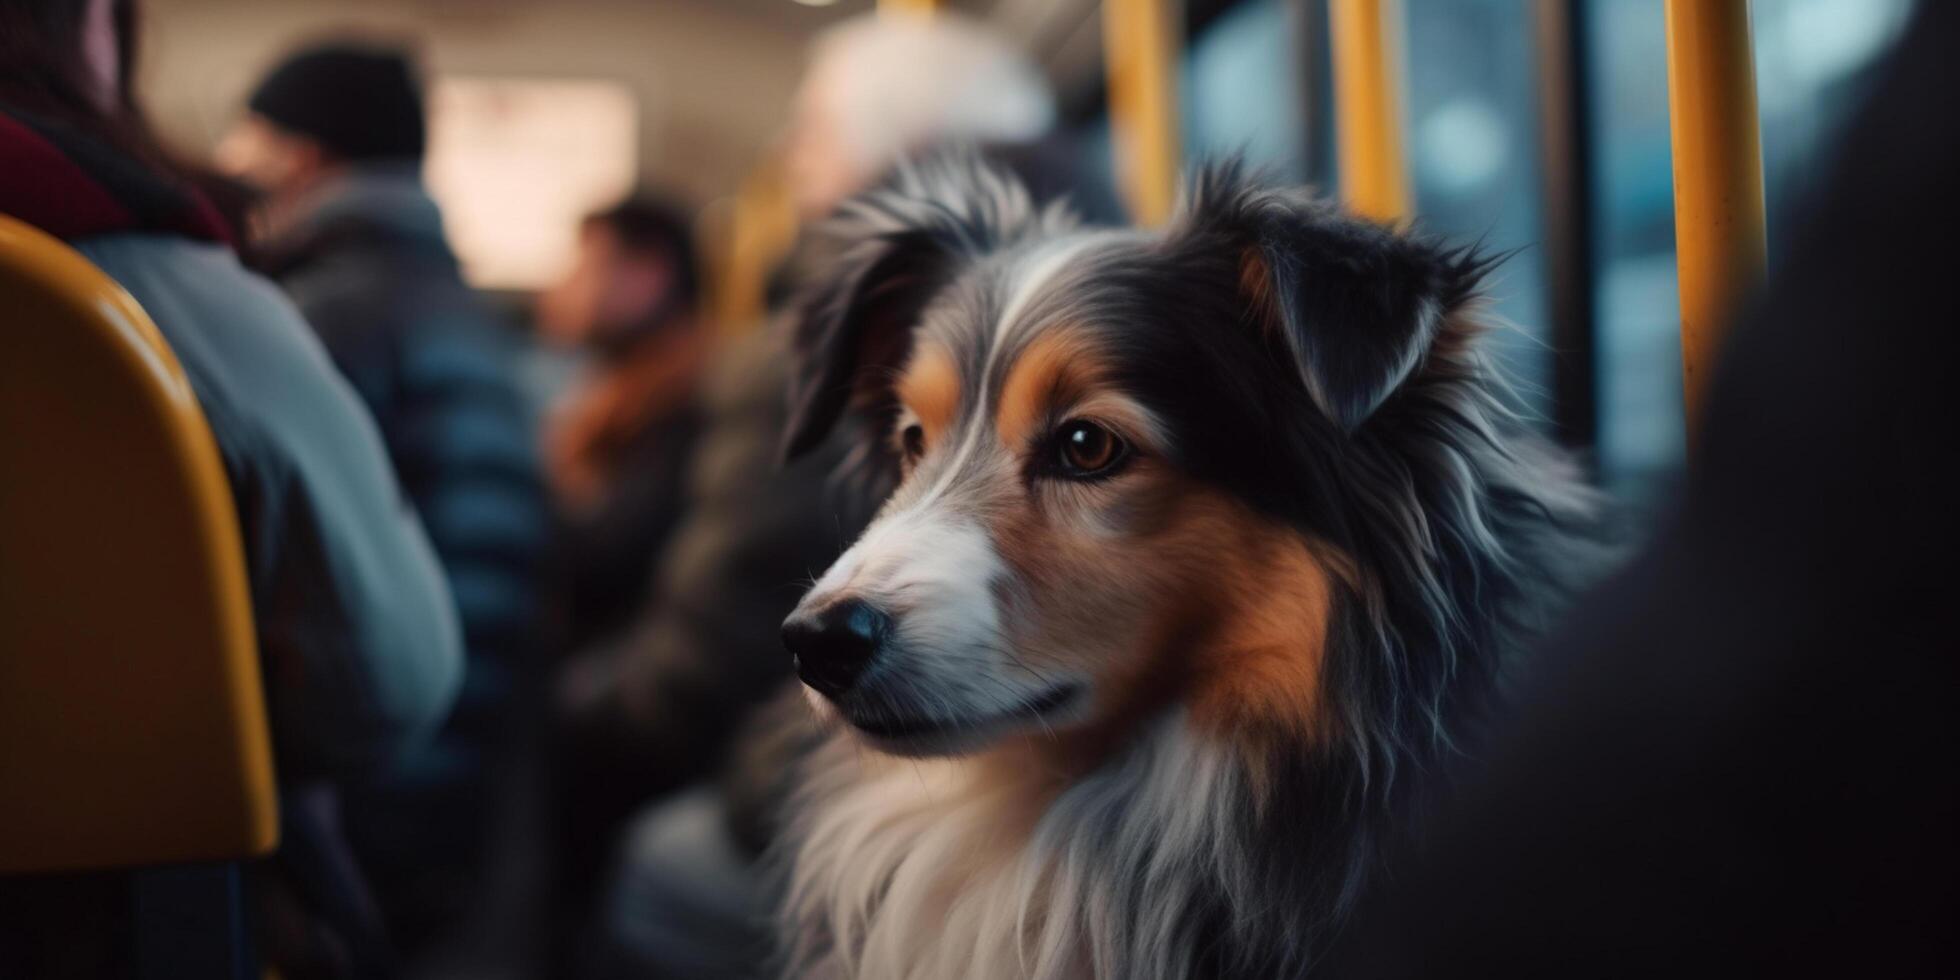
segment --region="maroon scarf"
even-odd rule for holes
[[[0,211],[65,240],[112,232],[151,231],[232,244],[231,231],[207,198],[183,181],[63,122],[0,104]]]

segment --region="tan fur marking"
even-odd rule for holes
[[[1092,345],[1079,333],[1061,328],[1052,330],[1031,342],[1019,355],[1011,367],[1000,397],[996,418],[996,427],[1002,446],[1019,447],[1051,407],[1072,398],[1102,375],[1104,368]]]
[[[1269,264],[1258,248],[1248,246],[1240,253],[1239,284],[1240,294],[1255,313],[1262,324],[1270,324],[1276,312],[1276,306],[1272,292],[1272,272]]]
[[[1176,517],[1150,560],[1166,564],[1165,574],[1181,584],[1165,602],[1172,610],[1155,625],[1162,639],[1154,653],[1182,664],[1181,697],[1189,706],[1192,723],[1226,736],[1279,728],[1295,735],[1314,737],[1321,726],[1320,683],[1331,606],[1330,569],[1301,534],[1261,517],[1245,505],[1217,491],[1187,484],[1180,488]]]
[[[1193,722],[1227,731],[1277,724],[1293,733],[1312,736],[1320,723],[1320,684],[1331,604],[1328,572],[1298,535],[1238,512],[1229,518],[1238,528],[1237,543],[1216,566],[1224,614],[1216,637],[1203,652],[1201,673],[1192,703]]]
[[[919,419],[929,441],[937,440],[953,422],[961,394],[959,371],[953,359],[943,348],[936,345],[922,345],[912,356],[896,387],[897,396]]]

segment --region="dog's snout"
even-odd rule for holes
[[[852,686],[870,662],[890,626],[890,619],[886,614],[863,601],[852,599],[831,604],[813,613],[798,612],[785,621],[782,628],[783,641],[802,680],[824,695],[836,698]]]

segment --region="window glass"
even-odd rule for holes
[[[1296,32],[1288,4],[1277,0],[1247,0],[1225,13],[1190,43],[1184,61],[1180,90],[1185,155],[1195,162],[1237,153],[1281,179],[1296,183],[1306,178],[1303,88],[1293,55]]]
[[[586,214],[620,200],[633,189],[638,171],[638,104],[630,88],[605,80],[463,77],[445,76],[435,79],[430,96],[430,138],[425,170],[431,193],[442,206],[446,229],[471,284],[490,289],[537,289],[562,277],[571,263],[579,221]]]
[[[1404,0],[1407,149],[1420,228],[1462,242],[1480,242],[1487,251],[1513,253],[1487,280],[1491,318],[1499,326],[1490,342],[1516,386],[1522,408],[1534,418],[1549,419],[1552,359],[1546,340],[1545,256],[1536,246],[1544,234],[1540,210],[1539,133],[1532,5],[1508,0]]]

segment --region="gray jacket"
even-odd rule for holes
[[[269,710],[282,779],[354,774],[392,757],[441,720],[458,690],[462,664],[455,609],[427,539],[396,483],[374,425],[290,303],[267,281],[245,270],[225,248],[170,235],[119,233],[81,239],[75,246],[134,296],[157,324],[185,369],[222,453],[242,528]]]

